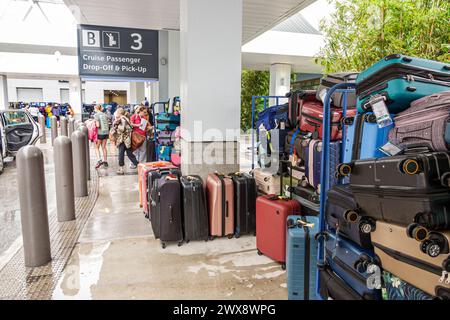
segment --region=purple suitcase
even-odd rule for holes
[[[308,146],[304,148],[304,154],[305,170],[306,176],[310,185],[316,189],[318,193],[320,193],[321,173],[322,149],[322,141],[318,140],[311,140]],[[341,142],[331,142],[330,145],[330,188],[337,184],[338,180],[336,176],[336,170],[340,162]]]
[[[168,131],[163,131],[159,132],[157,137],[158,141],[158,145],[169,146],[173,145],[173,144],[175,141],[175,137],[174,132]]]
[[[390,131],[389,138],[390,142],[402,148],[407,148],[421,146],[426,147],[433,152],[444,152],[450,150],[450,91],[440,93],[428,96],[413,102],[410,108],[394,117],[395,124],[395,128]]]

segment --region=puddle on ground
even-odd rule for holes
[[[60,280],[53,294],[53,299],[58,300],[91,300],[92,296],[91,287],[96,285],[98,283],[104,260],[104,254],[109,249],[111,242],[100,244],[83,246],[83,249],[78,249],[78,252],[74,251],[72,258],[71,264],[67,266],[64,272],[64,276]]]

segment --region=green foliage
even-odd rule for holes
[[[367,68],[387,55],[398,53],[416,57],[446,62],[450,62],[450,1],[446,0],[328,0],[336,5],[336,9],[331,18],[321,24],[321,29],[325,36],[326,45],[321,51],[317,60],[324,66],[326,73],[345,71],[361,71]]]
[[[242,73],[241,109],[241,129],[245,131],[249,130],[251,127],[252,100],[252,96],[265,96],[269,95],[270,79],[270,75],[268,71],[262,71],[244,70]],[[264,107],[263,102],[259,100],[257,103],[256,108],[258,111],[262,111]]]

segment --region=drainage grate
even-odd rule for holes
[[[75,202],[76,210],[76,221],[61,223],[58,222],[56,212],[49,212],[49,219],[50,235],[53,260],[48,264],[42,267],[34,268],[25,268],[23,248],[19,250],[0,272],[0,299],[7,300],[51,300],[53,292],[78,240],[83,228],[87,221],[95,205],[98,195],[99,176],[93,171],[91,176],[92,180],[89,184],[89,196],[85,198],[77,198]]]

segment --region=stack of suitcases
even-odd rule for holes
[[[156,134],[156,149],[157,159],[161,161],[170,161],[179,167],[181,163],[180,128],[180,124],[181,118],[180,114],[181,110],[179,97],[173,99],[172,107],[169,109],[170,103],[162,103],[157,105],[165,108],[159,108],[160,110],[154,107]]]
[[[326,211],[327,229],[322,233],[325,243],[325,260],[319,264],[320,276],[320,294],[324,299],[363,300],[425,300],[450,298],[450,247],[450,69],[450,65],[422,59],[413,58],[392,54],[359,75],[356,84],[358,115],[344,118],[344,126],[347,133],[344,148],[343,162],[335,171],[339,180],[348,183],[333,185],[327,194]]]

